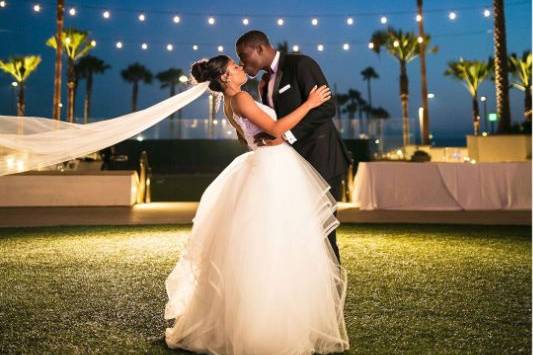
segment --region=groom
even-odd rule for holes
[[[265,72],[258,87],[262,102],[275,110],[278,118],[287,115],[305,102],[310,91],[314,86],[329,85],[318,64],[310,57],[303,55],[281,53],[272,47],[267,36],[261,31],[249,31],[240,37],[236,43],[236,50],[246,73],[251,77],[255,77],[261,69]],[[331,192],[336,200],[340,200],[341,183],[349,167],[351,160],[351,155],[344,145],[332,120],[336,111],[334,102],[330,100],[310,111],[306,117],[291,130],[284,133],[284,138],[318,171],[331,187]],[[339,250],[336,241],[336,234],[335,230],[327,236],[337,258],[340,262]],[[257,145],[269,145],[268,141],[275,138],[265,133],[260,133],[255,138]]]

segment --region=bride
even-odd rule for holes
[[[333,214],[337,203],[329,191],[329,186],[317,171],[287,143],[282,138],[282,134],[296,125],[311,110],[331,98],[328,87],[313,87],[306,102],[286,116],[279,119],[271,108],[253,100],[241,87],[248,79],[242,67],[225,55],[194,63],[191,73],[197,82],[207,82],[210,90],[224,94],[224,113],[241,138],[246,141],[250,151],[239,156],[208,186],[201,198],[185,250],[165,281],[168,298],[164,313],[165,319],[174,319],[174,326],[165,330],[165,341],[169,348],[180,348],[201,353],[254,355],[332,353],[349,349],[343,310],[346,292],[346,270],[340,265],[326,236],[340,224]],[[272,145],[256,146],[253,136],[260,132],[266,132],[276,138]]]

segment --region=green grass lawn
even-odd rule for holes
[[[349,271],[349,287],[345,315],[351,342],[350,353],[529,353],[531,348],[531,236],[529,227],[420,225],[343,225],[339,230],[339,242],[343,263]],[[172,324],[162,318],[166,298],[164,281],[180,255],[189,226],[167,226],[98,227],[64,227],[17,229],[0,229],[0,353],[166,353],[180,353],[166,350],[162,335],[165,327]]]

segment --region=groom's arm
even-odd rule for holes
[[[303,101],[307,100],[309,93],[314,86],[328,85],[327,81],[319,65],[311,58],[303,55],[297,65],[297,78]],[[315,128],[323,124],[334,117],[336,110],[335,105],[332,99],[331,99],[318,107],[310,111],[304,119],[296,126],[291,130],[297,139],[305,136],[313,132]]]

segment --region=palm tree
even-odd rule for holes
[[[31,56],[17,57],[11,58],[5,61],[0,61],[0,69],[11,75],[18,84],[17,116],[25,116],[25,83],[28,78],[37,68],[41,61],[41,56]]]
[[[132,84],[132,112],[137,111],[137,103],[138,97],[139,83],[142,82],[146,84],[151,84],[152,82],[153,76],[152,72],[143,65],[139,63],[133,63],[125,69],[121,71],[121,75],[123,79],[127,82]]]
[[[500,133],[506,133],[510,131],[511,123],[508,88],[509,90],[508,77],[507,50],[506,45],[506,31],[503,0],[493,0],[494,26],[493,36],[494,48],[494,61],[495,83],[496,95],[497,113],[499,118],[498,131]]]
[[[523,52],[522,57],[519,57],[514,53],[509,56],[508,60],[511,72],[517,80],[511,84],[517,89],[524,92],[525,96],[525,106],[524,115],[525,121],[531,124],[532,116],[532,55],[531,50]]]
[[[178,68],[171,68],[167,70],[156,74],[156,78],[161,82],[161,89],[170,88],[170,96],[174,96],[176,93],[176,86],[181,84],[180,78],[185,75],[182,70]],[[179,112],[179,117],[181,120],[181,109]],[[170,117],[171,119],[174,118],[174,112]]]
[[[403,132],[403,144],[408,146],[410,138],[408,103],[409,92],[408,87],[407,64],[419,56],[421,48],[419,44],[417,36],[411,32],[402,32],[391,27],[386,30],[381,30],[374,32],[371,38],[372,48],[378,55],[383,46],[390,55],[394,57],[400,63],[400,96],[402,108]],[[420,39],[424,44],[424,51],[433,53],[437,51],[437,47],[429,48],[430,36],[426,34]]]
[[[61,89],[62,65],[62,60],[63,42],[60,35],[63,31],[64,21],[64,0],[57,0],[56,13],[56,40],[58,44],[56,47],[55,65],[54,82],[53,112],[53,118],[59,120],[60,118]]]
[[[448,68],[444,73],[445,75],[450,76],[456,79],[463,81],[472,97],[474,136],[479,134],[480,117],[479,114],[479,106],[477,96],[478,90],[481,83],[490,76],[491,70],[489,62],[463,60],[462,58],[458,61],[453,61],[448,63]]]
[[[361,93],[357,90],[349,89],[347,94],[340,94],[336,95],[336,99],[340,101],[340,106],[343,107],[342,112],[348,114],[348,119],[353,120],[359,111],[359,118],[361,127],[362,125],[362,113],[364,109],[366,102],[362,97]]]
[[[341,119],[341,113],[345,111],[341,108],[347,103],[349,98],[347,94],[335,94],[334,97],[336,105],[337,115],[338,118]]]
[[[422,109],[423,107],[422,116],[422,145],[430,145],[429,132],[429,114],[428,95],[427,80],[426,63],[425,48],[425,44],[423,41],[419,44],[420,48],[420,53],[419,57],[420,61],[421,79],[421,87]],[[418,28],[419,32],[418,33],[421,38],[424,38],[425,34],[424,29],[423,2],[423,0],[417,0],[417,4]]]
[[[75,66],[75,70],[78,78],[86,80],[86,90],[84,100],[84,124],[88,123],[90,115],[93,86],[93,76],[98,74],[102,74],[111,67],[102,60],[94,56],[88,55],[79,60],[79,61]]]
[[[367,86],[368,104],[371,108],[372,105],[371,86],[371,80],[374,79],[378,79],[379,77],[378,73],[377,73],[373,67],[369,66],[359,73],[363,76],[363,81],[367,81]]]
[[[89,53],[96,43],[90,39],[88,32],[70,28],[62,32],[61,41],[62,41],[67,58],[67,86],[68,90],[67,109],[67,117],[69,122],[74,122],[74,96],[76,75],[75,70],[75,65],[77,61]],[[55,49],[57,48],[57,41],[55,36],[51,36],[45,44]]]

